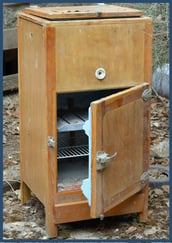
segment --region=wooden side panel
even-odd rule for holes
[[[37,196],[44,204],[46,198],[46,186],[48,178],[47,175],[47,164],[48,160],[47,147],[47,110],[46,87],[46,69],[45,64],[46,58],[44,40],[44,33],[43,29],[40,25],[34,24],[20,18],[18,22],[19,56],[19,94],[20,116],[20,143],[21,165],[21,181],[24,181],[27,185]]]
[[[145,42],[144,47],[145,45],[144,52],[144,82],[146,82],[150,84],[151,86],[152,80],[152,41],[153,37],[152,26],[152,19],[147,19],[147,21],[145,21]]]
[[[142,173],[147,170],[148,160],[148,140],[147,136],[148,134],[147,130],[148,118],[148,104],[142,100],[142,93],[144,89],[148,88],[148,84],[142,84],[135,87],[111,96],[105,98],[99,101],[92,103],[92,110],[97,113],[91,116],[96,120],[96,124],[93,130],[95,134],[92,136],[95,146],[93,147],[92,176],[92,201],[93,199],[92,208],[92,216],[97,217],[115,207],[142,189],[146,184],[141,182]],[[101,171],[96,171],[96,153],[99,151],[103,151],[110,155],[111,155],[117,152],[117,157],[109,163],[105,169]]]
[[[133,86],[144,81],[144,72],[145,64],[144,60],[145,46],[145,19],[137,19],[116,19],[82,21],[72,22],[67,24],[63,22],[56,25],[56,44],[57,48],[56,53],[56,61],[57,65],[56,74],[56,89],[60,92],[105,89],[116,88]],[[98,68],[104,68],[106,75],[104,79],[100,80],[96,78],[95,73]]]

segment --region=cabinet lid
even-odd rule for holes
[[[25,13],[44,18],[51,20],[66,19],[78,19],[99,18],[105,18],[126,17],[139,17],[145,15],[142,11],[130,8],[122,7],[114,5],[101,4],[97,4],[95,5],[91,5],[71,6],[45,7],[41,7],[33,6],[24,10]]]

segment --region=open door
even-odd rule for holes
[[[91,154],[92,154],[91,165],[91,217],[103,217],[104,213],[110,210],[141,190],[148,182],[148,175],[147,171],[149,162],[149,107],[150,103],[145,94],[149,89],[149,84],[143,83],[139,85],[118,93],[114,94],[91,103],[92,129],[92,139]]]

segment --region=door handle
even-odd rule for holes
[[[117,154],[117,152],[113,153],[115,154],[110,155],[103,151],[98,151],[96,155],[96,170],[99,171],[100,171],[106,168],[108,164],[116,158]]]

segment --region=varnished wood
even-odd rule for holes
[[[149,20],[145,22],[145,42],[144,47],[145,45],[144,52],[144,82],[148,82],[151,86],[152,80],[152,42],[153,38],[152,33],[152,21],[151,19],[147,19]]]
[[[71,202],[67,204],[56,204],[55,207],[55,221],[57,224],[66,222],[70,222],[83,220],[90,219],[90,208],[87,202],[88,201],[82,201],[74,203],[72,202]]]
[[[19,13],[18,24],[19,68],[20,129],[21,173],[21,190],[23,203],[29,198],[32,191],[44,205],[46,217],[46,229],[50,237],[57,237],[57,224],[62,223],[88,219],[98,217],[102,214],[108,216],[132,213],[139,213],[140,221],[145,221],[147,217],[148,203],[148,184],[140,183],[141,172],[147,171],[149,164],[149,145],[150,141],[149,134],[150,106],[149,102],[144,103],[141,97],[143,90],[149,87],[151,80],[151,73],[152,25],[150,19],[142,16],[143,12],[112,6],[96,6],[79,7],[79,12],[69,12],[69,8],[49,8],[27,9]],[[81,190],[76,190],[57,192],[58,177],[57,144],[58,139],[57,132],[57,94],[67,92],[80,91],[89,91],[107,89],[124,88],[128,88],[127,90],[98,101],[92,102],[92,163],[91,167],[92,195],[91,208]],[[96,172],[96,153],[103,150],[111,154],[117,150],[117,159],[102,172]],[[95,76],[95,70],[100,67],[106,69],[106,77],[100,81]],[[48,136],[53,136],[55,143],[54,148],[48,146]],[[71,11],[77,10],[75,6]],[[112,184],[109,178],[113,178]]]
[[[47,108],[47,128],[46,133],[47,131],[47,137],[46,139],[48,144],[48,137],[53,137],[55,141],[57,141],[56,115],[56,101],[55,82],[56,78],[55,65],[56,65],[55,58],[55,29],[52,27],[47,27],[45,34],[46,56],[46,86]],[[46,196],[45,200],[46,200],[45,206],[46,218],[46,228],[48,235],[53,236],[57,236],[57,227],[54,221],[54,204],[55,204],[53,196],[56,192],[57,188],[56,181],[57,183],[57,161],[56,163],[57,157],[57,146],[53,147],[47,147],[48,151],[48,157],[46,161],[43,162],[46,164],[46,169],[47,175],[46,180],[47,180],[46,184],[47,188],[43,188],[46,192]]]
[[[143,210],[145,202],[146,196],[144,192],[143,191],[140,193],[138,193],[129,198],[117,206],[113,208],[105,213],[105,216],[122,215],[133,213],[139,213],[139,216],[143,211]]]
[[[95,125],[93,134],[96,133],[96,139],[94,134],[92,143],[95,151],[103,151],[109,154],[110,156],[117,152],[116,158],[111,162],[108,165],[103,171],[93,172],[96,171],[92,169],[95,182],[92,186],[94,191],[93,201],[92,206],[94,209],[94,215],[97,217],[136,193],[142,189],[144,185],[141,182],[141,177],[145,167],[145,163],[148,163],[148,157],[145,158],[145,150],[143,150],[143,144],[148,148],[147,134],[144,134],[144,126],[143,121],[148,122],[144,116],[144,107],[145,103],[142,99],[142,94],[145,89],[150,87],[145,83],[102,99],[92,103],[93,108],[92,121]],[[92,166],[96,164],[96,155],[94,152]]]
[[[55,165],[53,164],[56,160],[56,156],[52,149],[48,149],[48,136],[56,136],[55,118],[53,113],[56,102],[56,94],[53,95],[55,81],[52,80],[56,72],[52,72],[53,68],[53,63],[48,61],[53,58],[54,53],[53,44],[54,38],[52,29],[43,29],[40,25],[36,25],[26,20],[20,19],[19,24],[19,86],[20,94],[19,92],[20,106],[20,136],[21,158],[21,186],[23,202],[28,198],[28,191],[31,190],[45,206],[46,220],[46,226],[49,236],[57,234],[57,227],[53,222],[53,217],[54,201],[52,200],[52,196],[55,192],[54,183]],[[27,186],[27,190],[25,185],[25,183]]]
[[[104,4],[106,5],[91,5],[71,6],[60,6],[56,7],[28,8],[25,9],[24,12],[30,14],[45,18],[54,20],[55,19],[77,19],[96,18],[123,17],[135,17],[142,16],[144,13],[142,11],[125,7],[123,7],[112,5],[108,5]]]
[[[84,200],[73,202],[70,203],[70,196],[68,196],[68,198],[69,202],[67,203],[56,204],[55,207],[55,215],[56,213],[55,222],[58,224],[66,222],[70,222],[91,219],[90,214],[90,208],[88,205],[87,201],[83,199]],[[146,193],[148,188],[147,187],[140,193],[138,193],[129,198],[121,203],[115,207],[112,208],[105,213],[104,216],[109,217],[107,216],[122,215],[133,213],[138,213],[140,222],[145,222],[147,219],[147,197]]]
[[[47,160],[47,120],[46,122],[47,112],[46,86],[45,80],[46,76],[44,71],[45,69],[45,52],[43,40],[43,31],[42,27],[24,20],[18,21],[19,29],[19,93],[20,119],[20,134],[21,178],[27,184],[43,203],[45,202],[45,196],[44,191],[47,175],[47,170],[46,163],[42,162]]]
[[[136,85],[140,83],[144,82],[144,61],[143,57],[145,52],[144,41],[145,21],[142,19],[135,20],[134,18],[129,20],[124,19],[114,20],[110,19],[105,22],[101,20],[85,22],[83,23],[78,22],[74,24],[70,23],[66,27],[66,23],[61,23],[61,25],[56,27],[56,33],[57,45],[56,54],[57,70],[56,68],[57,76],[57,89],[59,92],[63,92],[87,90],[97,90],[102,89],[105,87],[108,89],[113,88],[117,88]],[[102,80],[98,80],[95,75],[95,73],[98,68],[104,68],[106,72],[106,77]]]
[[[20,197],[21,201],[22,205],[23,204],[27,202],[31,197],[31,191],[29,187],[27,186],[23,180],[23,177],[20,184],[21,192],[21,199]]]
[[[143,207],[139,214],[139,221],[142,222],[146,222],[148,218],[148,199],[149,187],[149,183],[147,183],[147,184],[143,190],[144,195],[145,195],[143,199],[142,198],[142,203]]]
[[[91,213],[91,217],[95,218],[100,215],[104,213],[103,202],[103,193],[102,180],[103,174],[101,173],[97,173],[96,158],[97,151],[102,151],[103,149],[103,137],[101,136],[103,127],[103,116],[102,106],[98,106],[94,104],[94,101],[91,105],[92,111],[92,145],[93,143],[92,150],[92,169],[91,167],[92,175],[92,196]]]
[[[141,18],[127,18],[107,19],[105,24],[105,20],[99,19],[86,20],[82,21],[76,20],[74,24],[72,21],[55,21],[51,22],[46,19],[42,19],[38,17],[22,13],[22,16],[27,19],[36,23],[54,26],[56,29],[56,38],[57,42],[56,55],[56,62],[57,66],[56,73],[56,88],[57,92],[68,92],[86,90],[95,90],[106,88],[111,89],[109,88],[129,87],[136,85],[142,82],[151,82],[149,64],[151,68],[151,23],[150,19],[145,17]],[[95,72],[98,67],[103,67],[106,71],[107,75],[105,79],[101,81],[97,80],[95,76]],[[119,42],[122,47],[124,48],[119,48]],[[148,73],[149,77],[144,75]],[[95,28],[91,28],[94,24]],[[91,59],[91,66],[89,64]]]

